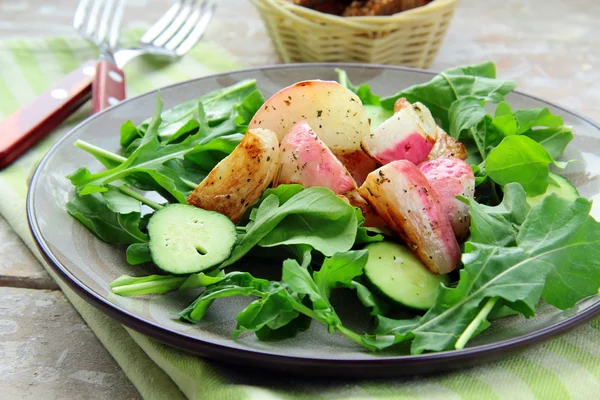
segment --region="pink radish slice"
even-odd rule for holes
[[[440,201],[438,193],[429,183],[418,167],[409,161],[399,160],[390,163],[369,174],[366,181],[359,189],[359,193],[375,210],[378,215],[382,217],[389,227],[404,240],[413,253],[433,272],[439,274],[444,274],[453,270],[460,259],[460,250],[450,222]]]

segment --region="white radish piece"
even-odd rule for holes
[[[302,120],[294,125],[281,142],[280,146],[279,171],[274,181],[274,185],[297,183],[305,187],[320,186],[330,188],[335,194],[341,194],[356,189],[356,184],[347,170],[320,138],[316,135],[307,122]]]
[[[460,259],[460,250],[451,225],[441,204],[438,193],[431,186],[419,168],[409,161],[399,160],[390,163],[369,174],[366,181],[359,189],[359,194],[374,208],[376,212],[387,223],[388,227],[403,239],[409,248],[423,263],[428,269],[437,274],[444,274],[453,270]]]
[[[297,83],[281,90],[268,99],[252,118],[249,128],[264,128],[275,131],[280,141],[298,121],[304,120],[310,125],[322,141],[336,154],[340,151],[349,151],[360,150],[360,140],[370,132],[368,117],[359,97],[335,81],[310,80]]]
[[[273,180],[278,167],[279,142],[275,133],[266,129],[252,129],[247,131],[239,145],[226,157],[217,164],[205,179],[201,182],[187,199],[188,204],[204,209],[219,212],[226,215],[235,223],[245,214],[246,210],[254,204]]]
[[[468,157],[467,151],[464,145],[446,133],[441,127],[437,126],[437,134],[436,140],[431,150],[425,160],[430,160],[443,157],[455,157],[464,160]],[[394,111],[395,113],[407,107],[412,107],[411,103],[404,98],[399,98],[394,105]]]
[[[455,198],[459,195],[474,198],[475,179],[471,167],[465,162],[457,158],[444,157],[427,161],[419,165],[419,168],[423,173],[432,187],[436,190],[439,195],[440,200],[457,238],[462,241],[468,237],[470,224],[469,208],[468,205]]]
[[[435,143],[437,135],[437,126],[429,110],[422,104],[418,102],[412,105],[403,107],[391,117],[385,121],[362,139],[361,146],[364,151],[378,163],[384,165],[396,160],[406,160],[416,164],[424,161]]]

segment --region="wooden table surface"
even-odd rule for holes
[[[518,81],[520,90],[551,101],[600,122],[600,0],[462,0],[441,50],[431,69],[438,70],[457,65],[490,60],[495,61],[500,76]],[[58,399],[67,398],[106,399],[138,398],[139,394],[33,256],[4,220],[0,217],[0,395],[2,399],[32,398]],[[256,11],[248,0],[220,0],[216,16],[205,38],[219,44],[252,66],[277,63],[277,58]],[[71,19],[78,0],[28,0],[1,0],[0,5],[0,39],[52,35],[72,35]],[[159,18],[172,1],[163,0],[128,0],[125,27],[146,26]]]

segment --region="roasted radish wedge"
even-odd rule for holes
[[[341,194],[356,189],[356,184],[347,170],[305,121],[300,121],[293,126],[289,132],[283,139],[280,146],[280,155],[279,160],[280,168],[273,185],[297,183],[305,187],[320,186],[327,187],[337,194]]]
[[[422,104],[418,102],[412,105],[404,107],[362,139],[361,146],[364,151],[378,163],[384,165],[396,160],[406,160],[416,164],[423,162],[430,152],[436,140],[437,134],[437,126],[429,110]]]
[[[438,193],[431,186],[419,168],[408,160],[398,160],[390,163],[369,174],[366,181],[359,189],[359,193],[375,210],[393,231],[401,237],[420,260],[433,272],[437,274],[444,274],[453,270],[460,259],[460,250],[450,222],[440,201]]]
[[[429,160],[445,157],[451,157],[458,158],[465,161],[468,155],[464,145],[446,133],[443,129],[438,127],[437,132],[437,138],[431,150],[426,159]]]
[[[466,239],[469,233],[470,221],[469,210],[468,205],[455,198],[459,195],[472,198],[474,196],[475,180],[471,167],[465,162],[457,158],[447,158],[439,158],[422,163],[419,167],[431,185],[437,192],[456,236],[460,240]]]
[[[362,185],[369,173],[375,170],[377,166],[374,160],[361,150],[354,150],[346,151],[342,150],[334,153],[352,176],[358,185]]]
[[[267,129],[252,129],[247,131],[243,139],[230,155],[220,161],[204,180],[197,187],[187,199],[188,204],[208,210],[217,211],[229,217],[233,222],[237,222],[244,214],[249,207],[255,203],[272,181],[277,170],[279,151],[279,142],[275,133]]]
[[[280,141],[298,121],[304,120],[312,127],[322,141],[336,154],[340,151],[360,150],[360,141],[370,130],[367,114],[358,96],[338,83],[331,81],[310,80],[294,84],[279,91],[269,99],[265,103],[252,119],[249,128],[264,128],[275,131]]]
[[[464,145],[449,135],[441,128],[437,125],[437,133],[435,142],[430,152],[425,160],[429,160],[444,157],[455,157],[464,160],[467,158],[467,151]],[[394,105],[394,112],[396,113],[405,108],[413,105],[404,98],[399,98]]]
[[[363,216],[365,220],[364,226],[369,227],[384,227],[385,223],[383,219],[379,216],[366,200],[359,194],[357,190],[356,189],[339,196],[348,202],[352,206],[360,209]]]

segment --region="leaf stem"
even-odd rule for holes
[[[78,140],[73,144],[77,147],[93,155],[99,155],[105,158],[113,161],[120,164],[127,160],[126,158],[117,154],[113,153],[82,140]]]
[[[491,297],[487,302],[470,324],[469,324],[465,330],[458,339],[455,345],[455,349],[459,350],[464,348],[466,344],[471,338],[480,325],[487,317],[495,305],[499,298],[497,297]]]
[[[352,331],[340,324],[336,324],[334,329],[356,343],[371,350],[375,349],[368,345],[362,340],[362,336]],[[295,310],[329,327],[329,323],[322,318],[315,312],[301,303],[294,300],[291,301]]]
[[[181,181],[186,184],[189,188],[194,189],[196,189],[199,184],[200,183],[195,183],[184,178],[180,177]]]
[[[162,205],[151,200],[150,200],[139,193],[133,190],[125,185],[121,185],[117,187],[121,192],[137,200],[155,210],[163,209]]]
[[[375,348],[366,344],[362,339],[362,336],[341,325],[337,325],[335,328],[336,330],[354,342],[360,345],[369,349],[370,350],[374,350]]]
[[[121,296],[135,296],[147,294],[161,294],[179,288],[188,277],[171,277],[173,278],[156,281],[150,281],[138,283],[131,283],[121,286],[112,287],[112,292]]]

